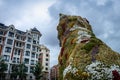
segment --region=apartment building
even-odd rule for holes
[[[42,62],[43,70],[43,75],[44,73],[42,80],[50,80],[50,51],[46,46],[42,45],[40,45],[40,51],[39,60],[41,64]]]
[[[57,65],[55,65],[51,68],[50,73],[50,79],[53,80],[58,80],[59,76],[59,66]]]
[[[20,64],[18,63],[24,62],[27,67],[26,68],[26,73],[28,74],[27,79],[29,80],[29,78],[35,79],[34,78],[34,77],[32,73],[31,73],[35,65],[38,61],[39,56],[40,52],[40,48],[39,43],[41,35],[42,36],[39,30],[38,31],[35,27],[31,29],[26,31],[26,32],[19,30],[14,27],[14,25],[7,26],[3,24],[0,23],[0,55],[2,55],[5,61],[8,65],[8,71],[7,69],[6,73],[12,72],[11,71],[12,64]]]

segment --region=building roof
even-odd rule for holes
[[[31,32],[34,32],[40,34],[41,37],[42,35],[39,30],[35,27],[31,29]]]
[[[34,28],[30,30],[32,31],[38,32],[40,31],[36,29],[38,28],[34,27]]]
[[[45,45],[41,44],[40,47],[40,49],[45,49],[49,51],[50,51]]]
[[[7,29],[8,27],[1,23],[0,24],[0,28],[3,29]]]
[[[39,30],[35,27],[31,29],[31,32],[36,33],[38,33],[41,37],[42,35]],[[4,29],[5,30],[11,26],[7,26],[2,23],[0,23],[0,29]],[[16,33],[23,35],[27,33],[26,32],[16,29],[15,28]]]
[[[21,34],[22,34],[22,35],[26,33],[27,32],[24,32],[20,30],[16,29],[16,33]]]

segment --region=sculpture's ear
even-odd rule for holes
[[[60,19],[63,18],[67,17],[66,16],[65,14],[60,13],[59,15]]]
[[[59,14],[60,18],[63,14],[61,13]]]

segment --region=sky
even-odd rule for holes
[[[120,4],[120,0],[0,0],[0,23],[2,23],[8,26],[9,25],[13,24],[15,27],[15,28],[23,31],[30,30],[30,29],[35,27],[42,33],[42,37],[40,39],[40,44],[44,44],[46,46],[50,49],[50,66],[56,65],[58,62],[58,57],[60,50],[59,42],[57,38],[57,35],[58,33],[56,29],[59,22],[59,13],[61,13],[71,15],[76,15],[81,16],[88,19],[96,36],[104,42],[109,46],[115,51],[119,53],[120,53],[120,46],[119,48],[120,43],[119,38],[120,40]]]

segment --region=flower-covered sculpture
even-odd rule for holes
[[[116,52],[115,52],[103,42],[99,39],[97,38],[93,32],[88,20],[79,16],[75,16],[60,14],[60,18],[59,23],[57,27],[58,33],[58,38],[60,43],[61,51],[58,58],[59,62],[59,80],[113,80],[117,79],[119,80],[119,78],[118,74],[120,74],[120,54],[119,54]]]

